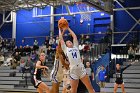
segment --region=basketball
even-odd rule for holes
[[[68,26],[68,21],[66,19],[62,18],[58,21],[58,26],[60,29],[67,28],[68,28],[69,24]]]

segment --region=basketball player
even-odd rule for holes
[[[47,91],[46,92],[46,93],[50,93],[50,89],[49,88],[45,83],[41,81],[41,76],[42,72],[46,69],[48,69],[48,67],[44,65],[45,59],[45,54],[44,53],[40,53],[39,58],[39,59],[36,64],[35,67],[34,72],[31,78],[31,82],[34,86],[34,87],[38,89],[36,90],[40,93],[43,93],[43,90]]]
[[[61,44],[62,49],[67,57],[70,65],[69,64],[70,70],[70,77],[71,81],[70,79],[71,85],[71,93],[77,93],[77,89],[79,81],[79,79],[84,83],[89,92],[90,93],[95,93],[90,82],[89,78],[86,74],[86,70],[82,62],[81,61],[80,53],[78,47],[78,42],[77,37],[73,31],[68,27],[67,29],[73,38],[73,43],[69,40],[65,41],[67,42],[65,43],[61,32],[59,28],[59,37]],[[64,27],[63,32],[66,30]]]
[[[51,93],[59,93],[59,86],[60,84],[63,80],[63,72],[64,66],[67,70],[69,66],[69,64],[66,64],[65,61],[66,58],[61,48],[60,42],[57,48],[56,51],[55,59],[54,64],[54,65],[53,69],[50,75],[50,79],[52,82],[52,86]]]
[[[63,88],[62,93],[71,93],[71,88],[69,74],[69,70],[65,69],[63,69],[63,75],[64,73],[63,78]]]
[[[135,63],[136,62],[132,62],[132,63],[123,68],[120,67],[120,64],[116,64],[116,79],[114,87],[114,93],[116,93],[118,86],[121,86],[122,92],[125,93],[126,93],[124,87],[123,76],[122,78],[123,74],[122,76],[124,70],[131,66],[131,65]]]

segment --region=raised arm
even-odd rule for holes
[[[64,30],[62,33],[61,30],[59,28],[59,40],[61,45],[64,45],[65,44],[62,34],[63,33],[64,35]]]
[[[122,71],[123,71],[135,63],[137,62],[133,62],[131,63],[125,67],[123,69],[122,67]]]
[[[73,42],[79,43],[78,42],[77,37],[73,31],[69,28],[68,29],[68,30],[73,38]]]
[[[63,50],[65,54],[66,52],[66,47],[62,34],[64,34],[64,30],[62,33],[60,29],[59,28],[59,41],[61,45],[62,50]]]

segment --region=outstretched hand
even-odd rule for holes
[[[48,77],[49,76],[48,73],[48,68],[46,72],[46,68],[44,68],[43,71],[43,76]]]

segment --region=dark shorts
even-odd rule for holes
[[[119,80],[114,82],[117,84],[123,84],[123,80]]]
[[[39,88],[38,87],[42,81],[41,82],[41,78],[37,79],[35,75],[34,74],[31,78],[31,82],[34,86],[35,88]]]

